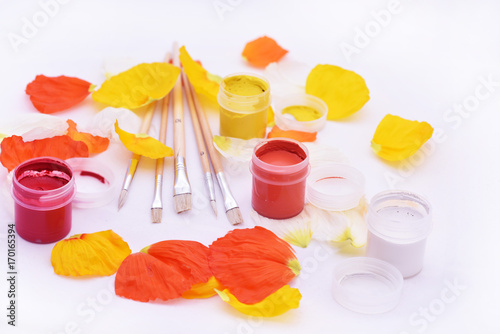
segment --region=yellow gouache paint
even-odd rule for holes
[[[294,106],[289,106],[285,108],[282,110],[282,114],[289,114],[291,115],[298,121],[304,122],[309,121],[315,120],[321,118],[322,114],[314,108],[308,106],[302,105],[292,105]]]
[[[265,138],[268,116],[268,111],[270,103],[270,87],[268,82],[263,78],[246,74],[237,74],[226,77],[222,81],[218,96],[218,100],[220,107],[220,132],[221,136],[231,137],[243,139],[260,138]]]

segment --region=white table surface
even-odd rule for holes
[[[16,329],[6,325],[7,285],[6,225],[13,222],[11,203],[3,196],[0,217],[0,313],[1,333],[259,333],[467,333],[472,332],[497,333],[500,295],[498,200],[500,73],[500,26],[498,19],[500,4],[495,1],[316,1],[248,1],[240,0],[172,1],[71,1],[51,7],[47,22],[43,22],[42,1],[0,1],[0,123],[17,114],[36,113],[24,92],[25,86],[38,74],[75,76],[98,84],[104,80],[103,63],[126,57],[140,61],[160,61],[175,39],[186,46],[193,58],[200,59],[210,72],[221,75],[251,69],[242,61],[240,54],[246,42],[263,35],[271,36],[290,52],[286,57],[313,66],[320,63],[334,64],[355,71],[364,77],[370,90],[371,100],[356,115],[337,122],[330,122],[318,136],[318,142],[338,147],[367,178],[366,193],[369,198],[381,191],[392,188],[406,189],[428,197],[433,206],[435,227],[429,238],[424,270],[417,276],[405,281],[401,302],[395,310],[385,314],[367,316],[348,311],[336,303],[331,295],[332,269],[342,258],[363,254],[363,249],[355,251],[348,245],[328,246],[314,241],[307,249],[295,249],[304,271],[292,283],[303,295],[299,309],[271,319],[251,319],[235,311],[216,297],[205,300],[175,300],[163,303],[141,303],[114,296],[113,287],[114,277],[74,279],[54,275],[49,257],[54,244],[36,245],[17,238],[17,323]],[[163,224],[151,225],[150,208],[153,190],[154,162],[143,158],[124,208],[117,212],[117,198],[103,208],[74,210],[72,234],[112,229],[126,240],[134,252],[152,243],[167,239],[190,239],[209,244],[232,228],[222,213],[216,220],[204,200],[205,195],[190,120],[187,115],[187,140],[189,172],[198,201],[191,213],[179,215],[174,214],[171,190],[173,181],[172,162],[167,163]],[[370,149],[370,141],[377,125],[386,113],[428,122],[440,133],[410,162],[390,164],[379,159]],[[246,168],[230,171],[231,183],[245,219],[244,227],[254,226],[250,216],[250,176]],[[97,158],[112,165],[120,184],[130,155],[116,142]],[[55,115],[85,124],[98,110],[90,98],[81,105]],[[8,36],[22,35],[26,20],[32,22],[34,15],[41,26],[14,49]],[[375,15],[389,8],[397,9],[377,32]],[[371,36],[364,46],[355,38],[359,31],[372,27]],[[478,90],[485,93],[484,79],[493,82],[487,97],[474,98]],[[361,46],[348,58],[340,49],[347,44]],[[453,111],[454,106],[478,101],[478,105],[470,105],[461,115]],[[218,130],[217,113],[212,111],[209,118],[215,134]],[[170,121],[167,141],[171,146],[173,139]],[[6,170],[1,166],[1,183],[5,180]],[[153,133],[159,125],[156,117]]]

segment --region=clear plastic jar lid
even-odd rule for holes
[[[308,94],[294,94],[292,95],[288,95],[281,98],[275,103],[275,122],[278,127],[283,130],[293,130],[305,132],[316,132],[322,129],[325,125],[328,112],[328,108],[325,102],[319,98]],[[291,115],[282,113],[284,109],[293,106],[303,106],[312,108],[322,115],[317,119],[309,121],[298,121]]]
[[[364,193],[365,179],[362,173],[354,167],[344,164],[330,164],[313,168],[307,182],[307,188],[306,195],[309,202],[315,206],[322,209],[332,211],[342,211],[351,209],[357,207],[361,198]]]
[[[72,168],[77,190],[75,197],[73,200],[73,206],[81,208],[91,208],[103,206],[109,203],[114,197],[114,192],[116,187],[114,173],[105,165],[91,158],[73,158],[65,160]]]
[[[357,257],[344,260],[337,265],[334,269],[333,296],[337,302],[346,308],[356,312],[367,314],[377,314],[387,312],[395,308],[399,302],[401,296],[403,284],[403,277],[399,270],[392,265],[384,261],[378,259],[365,257]]]

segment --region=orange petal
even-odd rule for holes
[[[178,267],[181,270],[187,270],[187,275],[190,275],[190,277],[192,284],[202,283],[206,283],[212,275],[212,273],[208,263],[208,257],[210,252],[209,248],[199,242],[186,240],[166,240],[151,245],[141,251],[144,252],[167,264]]]
[[[140,252],[129,255],[122,263],[117,272],[115,280],[115,293],[119,296],[138,301],[146,302],[153,301],[158,299],[163,301],[181,297],[182,293],[190,289],[191,285],[188,277],[186,277],[175,267],[167,264],[145,253]]]
[[[258,226],[250,229],[238,229],[231,231],[223,237],[218,239],[210,245],[209,263],[215,277],[241,302],[247,304],[253,304],[262,300],[286,284],[300,272],[300,266],[291,246],[267,229]]]
[[[63,160],[75,157],[89,157],[89,150],[87,145],[80,141],[76,141],[72,139],[67,135],[59,136],[26,142],[24,142],[22,137],[14,135],[3,139],[1,143],[0,161],[9,171],[13,169],[19,164],[29,159],[37,157],[48,156],[59,158]]]
[[[209,278],[208,282],[195,284],[191,288],[191,289],[183,293],[182,297],[186,299],[195,299],[208,298],[213,296],[216,294],[216,290],[223,290],[226,288],[213,276]]]
[[[247,43],[241,55],[251,64],[258,67],[264,67],[273,62],[276,62],[282,58],[288,51],[279,46],[275,40],[266,36],[264,36],[252,41]]]
[[[305,132],[293,130],[283,130],[279,128],[279,127],[275,125],[269,133],[267,137],[268,138],[274,138],[278,137],[285,138],[289,138],[294,139],[301,142],[312,142],[316,140],[317,132]]]
[[[70,276],[80,276],[89,275],[108,276],[114,274],[122,262],[131,252],[127,243],[118,235],[110,230],[100,232],[76,235],[60,241],[54,246],[51,256],[51,262],[55,273],[59,275]]]
[[[68,126],[67,135],[71,137],[74,140],[83,142],[87,145],[89,149],[89,153],[100,153],[104,151],[108,148],[109,144],[109,139],[104,137],[94,136],[88,133],[79,132],[76,127],[77,126],[75,122],[69,119],[67,120]]]
[[[91,83],[74,77],[61,76],[55,77],[49,77],[42,75],[37,75],[34,81],[28,84],[26,88],[26,92],[30,97],[30,99],[36,109],[43,113],[51,113],[64,110],[76,105],[85,99],[91,93]]]

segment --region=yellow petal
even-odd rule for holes
[[[333,120],[343,118],[348,116],[360,110],[369,99],[369,91],[363,78],[354,72],[342,68],[337,66],[329,65],[317,65],[309,74],[306,83],[306,93],[320,98],[328,105],[328,111],[327,120]]]
[[[313,234],[309,224],[305,226],[300,228],[296,228],[291,230],[286,233],[283,237],[284,240],[291,244],[302,248],[306,248],[310,242]]]
[[[59,275],[70,276],[82,276],[87,275],[108,276],[114,274],[122,262],[131,252],[127,243],[118,235],[110,230],[88,234],[79,234],[60,241],[54,246],[51,256],[51,262],[55,273]]]
[[[213,276],[207,281],[209,282],[194,284],[191,289],[183,293],[182,297],[186,299],[194,299],[207,298],[211,297],[216,294],[216,289],[221,291],[225,287]]]
[[[298,289],[286,285],[281,288],[261,301],[254,304],[244,304],[238,301],[234,295],[233,295],[226,289],[222,291],[216,290],[222,300],[229,304],[237,310],[247,315],[261,317],[272,317],[280,315],[291,309],[298,308],[301,297],[302,297]]]
[[[171,148],[165,145],[159,141],[151,137],[146,134],[132,134],[125,131],[119,128],[118,121],[115,121],[115,132],[118,134],[121,141],[125,146],[128,150],[134,153],[154,159],[172,156],[173,152]]]
[[[120,108],[135,109],[146,105],[156,100],[162,99],[170,92],[178,78],[180,71],[178,67],[165,63],[144,63],[133,67],[126,71],[107,79],[98,90],[93,93],[92,97],[95,101],[103,103],[113,107]]]
[[[397,161],[402,160],[412,155],[432,136],[433,130],[432,126],[425,122],[412,121],[396,116],[387,114],[378,125],[371,143],[371,146],[375,153],[384,159],[391,161]]]
[[[181,52],[179,57],[185,72],[190,82],[193,86],[196,92],[205,96],[209,98],[213,102],[217,103],[217,96],[219,89],[221,78],[208,72],[198,63],[193,60],[189,54],[184,46],[182,46],[179,51]]]

